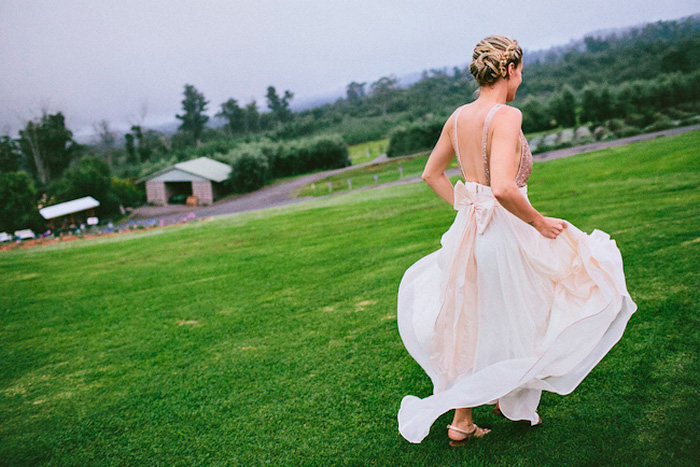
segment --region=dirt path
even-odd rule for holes
[[[346,194],[350,191],[342,191],[317,197],[291,198],[294,192],[305,185],[338,173],[389,160],[385,154],[371,161],[343,168],[305,175],[288,182],[267,186],[259,190],[219,201],[212,206],[202,207],[188,207],[180,205],[160,207],[154,206],[146,206],[138,209],[131,215],[130,220],[152,219],[163,225],[200,218],[268,208]],[[611,141],[598,142],[534,155],[534,161],[544,161],[563,158],[607,148],[625,145],[635,142],[700,130],[700,124],[691,126],[670,129],[657,132],[632,136]],[[353,192],[382,187],[416,182],[422,180],[418,175],[391,182],[354,189]],[[451,169],[446,172],[448,176],[459,174],[459,169]],[[403,156],[391,159],[396,160],[412,156]]]

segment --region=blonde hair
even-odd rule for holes
[[[507,70],[508,64],[512,62],[517,67],[521,63],[523,51],[516,41],[506,36],[498,35],[491,35],[481,40],[476,46],[473,53],[472,61],[470,65],[470,71],[480,86],[490,85],[495,83],[498,79],[507,77]]]

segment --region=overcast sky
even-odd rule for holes
[[[56,0],[0,0],[0,134],[15,134],[29,119],[39,117],[44,106],[51,114],[62,110],[69,128],[77,135],[86,133],[95,122],[106,118],[114,129],[125,129],[145,114],[145,126],[173,121],[180,111],[184,84],[192,84],[209,99],[208,114],[213,115],[224,101],[233,96],[241,105],[255,99],[264,111],[266,86],[274,85],[280,94],[287,88],[295,93],[293,105],[336,92],[353,80],[371,82],[392,72],[398,76],[427,69],[465,65],[478,41],[489,34],[504,34],[516,39],[526,52],[568,43],[593,31],[683,17],[700,12],[698,0],[574,0],[570,1],[520,0],[465,1],[435,0],[286,0],[208,0],[192,1],[170,0]]]

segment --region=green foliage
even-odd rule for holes
[[[410,154],[431,149],[437,141],[444,125],[444,121],[437,119],[431,119],[424,122],[418,122],[405,126],[399,127],[390,134],[389,139],[389,146],[386,154],[391,157]]]
[[[562,90],[556,93],[549,101],[549,112],[552,117],[556,121],[556,125],[564,127],[570,127],[576,125],[576,100],[573,89],[569,86],[565,85]]]
[[[341,134],[346,144],[351,145],[385,138],[402,121],[402,115],[398,114],[390,114],[385,116],[381,116],[346,118],[340,118],[333,127],[335,132]]]
[[[205,125],[209,118],[204,112],[208,103],[205,99],[204,95],[200,92],[192,85],[186,83],[184,93],[184,98],[182,101],[183,111],[183,115],[176,115],[176,118],[182,120],[182,124],[180,125],[179,129],[190,135],[194,141],[200,140]]]
[[[316,170],[338,168],[350,165],[350,161],[346,144],[338,135],[325,135],[312,138],[294,140],[276,143],[269,140],[243,145],[223,157],[233,166],[235,159],[239,153],[251,152],[263,155],[268,163],[271,178],[275,178],[310,172]]]
[[[556,126],[548,110],[546,103],[542,104],[544,99],[540,97],[528,96],[522,104],[521,109],[523,116],[522,126],[523,132],[531,132],[544,130],[552,128]]]
[[[594,45],[586,50],[559,48],[552,48],[556,53],[556,58],[549,62],[540,58],[533,62],[525,55],[525,71],[526,77],[518,91],[519,96],[546,94],[559,90],[566,82],[574,89],[583,89],[586,84],[593,79],[597,84],[617,85],[627,81],[638,80],[642,75],[646,79],[653,79],[666,74],[684,69],[687,73],[697,69],[696,64],[700,62],[700,20],[695,16],[683,20],[659,21],[630,29],[622,33],[616,32],[605,37],[585,38],[585,43]],[[682,56],[677,55],[679,48],[683,49]]]
[[[52,200],[50,204],[55,204],[87,196],[91,196],[101,203],[96,209],[96,215],[101,216],[109,216],[118,212],[119,200],[112,190],[112,177],[108,164],[96,157],[89,156],[81,159],[77,166],[66,171],[62,177],[50,185],[48,191]]]
[[[6,135],[1,137],[0,138],[0,172],[15,172],[20,170],[21,162],[21,154],[17,140],[15,140]]]
[[[360,99],[366,95],[365,88],[366,82],[359,83],[354,81],[347,85],[346,90],[346,99],[350,102],[356,102]]]
[[[144,189],[141,189],[131,181],[127,179],[123,179],[116,177],[111,177],[111,190],[114,196],[122,206],[127,207],[136,207],[140,206],[146,202],[146,195]]]
[[[123,136],[125,137],[125,144],[127,156],[127,161],[126,159],[127,164],[137,164],[141,162],[138,158],[134,142],[135,137],[131,133],[127,133]]]
[[[52,114],[44,114],[39,121],[29,121],[23,130],[19,131],[19,144],[25,159],[27,168],[30,174],[43,185],[47,184],[61,176],[68,167],[73,159],[78,157],[85,148],[73,141],[71,131],[65,127],[65,119],[62,113]]]
[[[615,118],[606,122],[606,128],[612,132],[615,136],[619,137],[623,137],[632,136],[642,133],[642,130],[638,127],[630,125],[624,120],[619,118]]]
[[[599,123],[606,120],[612,116],[612,97],[608,85],[598,85],[590,81],[584,88],[581,95],[581,107],[582,105],[581,121],[586,122]]]
[[[393,102],[401,95],[396,92],[396,87],[398,83],[398,79],[393,75],[380,78],[378,81],[374,82],[370,85],[371,95],[371,99],[375,101],[380,107],[382,111],[382,115],[386,114],[389,106]]]
[[[245,109],[240,108],[236,99],[230,98],[229,100],[221,104],[221,110],[216,115],[216,116],[227,120],[227,128],[231,135],[245,131]]]
[[[36,206],[36,191],[30,175],[23,171],[18,172],[0,172],[0,216],[0,231],[7,231],[12,234],[15,230],[26,228],[30,228],[34,229],[39,228],[43,225]]]
[[[244,130],[246,133],[251,132],[255,132],[260,131],[260,116],[259,112],[257,108],[257,104],[255,100],[253,100],[245,107],[244,120]]]
[[[237,150],[230,157],[230,164],[232,168],[231,174],[225,183],[230,190],[236,193],[246,193],[263,187],[270,177],[270,166],[268,161],[259,148],[252,146],[248,146]]]
[[[352,165],[367,162],[374,159],[384,153],[385,153],[388,146],[388,139],[382,139],[378,140],[361,143],[348,147],[349,156],[352,162]]]
[[[283,97],[278,96],[277,92],[273,86],[268,86],[266,97],[268,107],[276,117],[279,123],[283,124],[289,121],[292,117],[292,112],[289,108],[289,103],[293,98],[294,94],[288,90],[285,91]]]
[[[306,171],[321,169],[330,169],[348,166],[351,164],[348,151],[347,146],[341,137],[336,136],[321,136],[310,139],[300,140],[298,149],[302,163]]]
[[[273,138],[276,140],[292,139],[297,138],[315,133],[321,128],[319,124],[312,116],[308,115],[288,121],[273,133]]]

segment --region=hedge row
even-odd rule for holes
[[[227,182],[231,191],[239,193],[253,191],[263,186],[269,179],[310,172],[315,170],[345,167],[351,164],[346,144],[340,136],[334,135],[276,143],[269,141],[245,144],[229,152],[223,157],[232,167],[232,172]]]
[[[437,141],[444,125],[444,121],[434,119],[423,122],[418,122],[397,128],[390,134],[387,155],[392,157],[424,151],[431,150]]]

